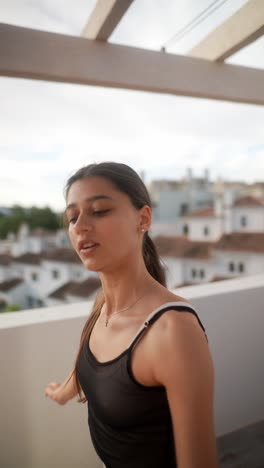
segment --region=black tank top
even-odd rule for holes
[[[147,318],[126,350],[114,359],[104,362],[99,362],[92,353],[89,346],[90,333],[81,353],[77,373],[83,392],[87,399],[88,413],[88,423],[92,442],[99,457],[107,468],[177,468],[172,422],[165,387],[161,386],[146,386],[138,382],[133,375],[131,367],[131,352],[135,345],[150,326],[167,310],[186,311],[195,314],[203,330],[208,341],[205,329],[193,307],[185,302],[167,302],[153,311]]]

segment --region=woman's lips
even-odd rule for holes
[[[94,244],[93,246],[89,247],[84,247],[80,249],[80,253],[83,255],[89,255],[89,254],[94,252],[99,246],[99,244]]]

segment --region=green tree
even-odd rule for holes
[[[38,227],[43,228],[50,230],[55,230],[61,227],[61,223],[59,215],[53,211],[47,206],[43,208],[40,208],[33,206],[30,208],[24,208],[19,205],[14,205],[11,209],[10,215],[0,217],[0,238],[5,239],[8,233],[12,232],[17,233],[19,228],[22,223],[27,223],[31,229],[38,228]]]
[[[0,311],[1,313],[5,313],[19,311],[21,310],[21,306],[20,306],[17,304],[8,304],[4,309]]]

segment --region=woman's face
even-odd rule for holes
[[[69,190],[67,199],[66,218],[68,223],[69,235],[72,244],[84,265],[87,269],[97,271],[110,271],[134,259],[141,251],[143,233],[142,228],[148,229],[152,210],[146,205],[139,210],[134,207],[126,194],[117,190],[110,182],[102,177],[89,177],[73,183]]]

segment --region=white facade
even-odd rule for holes
[[[49,250],[55,248],[62,248],[70,246],[70,242],[67,233],[65,229],[59,229],[53,233],[42,230],[41,229],[30,232],[29,226],[25,223],[21,225],[16,238],[14,235],[3,241],[0,241],[0,253],[6,252],[10,252],[14,256],[18,256],[22,255],[26,253],[38,253]]]
[[[0,239],[0,254],[3,254],[10,253],[12,247],[13,241],[12,241],[8,239],[3,239],[5,240]]]
[[[156,237],[160,235],[174,236],[178,235],[177,232],[178,232],[179,222],[173,222],[167,223],[165,222],[153,221],[149,230],[149,233],[152,238]]]
[[[169,190],[165,190],[160,193],[158,206],[155,209],[153,219],[154,222],[172,222],[178,220],[178,218],[188,211],[190,211],[206,206],[213,201],[213,195],[208,191],[204,190],[191,186],[186,189],[173,191]]]
[[[0,298],[5,300],[6,303],[9,304],[19,305],[22,309],[25,309],[29,307],[28,301],[28,297],[29,293],[28,288],[25,282],[22,282],[13,287],[6,291],[0,291]]]
[[[178,221],[178,225],[176,230],[177,236],[186,235],[190,240],[205,241],[213,241],[218,240],[223,232],[223,218],[214,216],[198,217],[184,216]]]
[[[4,281],[14,277],[14,275],[12,273],[12,269],[11,269],[10,265],[1,265],[0,263],[0,283]]]
[[[191,259],[193,258],[187,258],[183,260],[183,274],[184,274],[182,283],[197,283],[197,284],[205,282],[205,283],[211,281],[211,280],[215,274],[215,271],[213,259],[209,259],[205,260],[197,258]]]
[[[170,289],[174,288],[176,284],[180,284],[183,282],[182,279],[184,275],[183,272],[183,263],[182,258],[179,258],[167,256],[163,258],[164,264],[166,265],[166,269],[165,270],[167,287]]]
[[[81,281],[88,277],[94,276],[98,275],[94,272],[90,272],[84,268],[82,264],[77,264],[70,262],[64,262],[48,260],[40,260],[39,264],[33,264],[26,261],[24,263],[14,260],[8,272],[8,276],[5,276],[7,269],[0,268],[0,275],[2,271],[2,282],[10,278],[18,277],[24,279],[23,287],[19,288],[14,297],[13,293],[7,294],[8,303],[12,303],[13,299],[24,308],[39,307],[45,305],[53,305],[57,303],[61,304],[61,301],[51,299],[47,299],[50,294],[69,281]]]
[[[232,209],[232,231],[243,232],[264,232],[264,206],[237,206],[239,207],[234,206]]]

